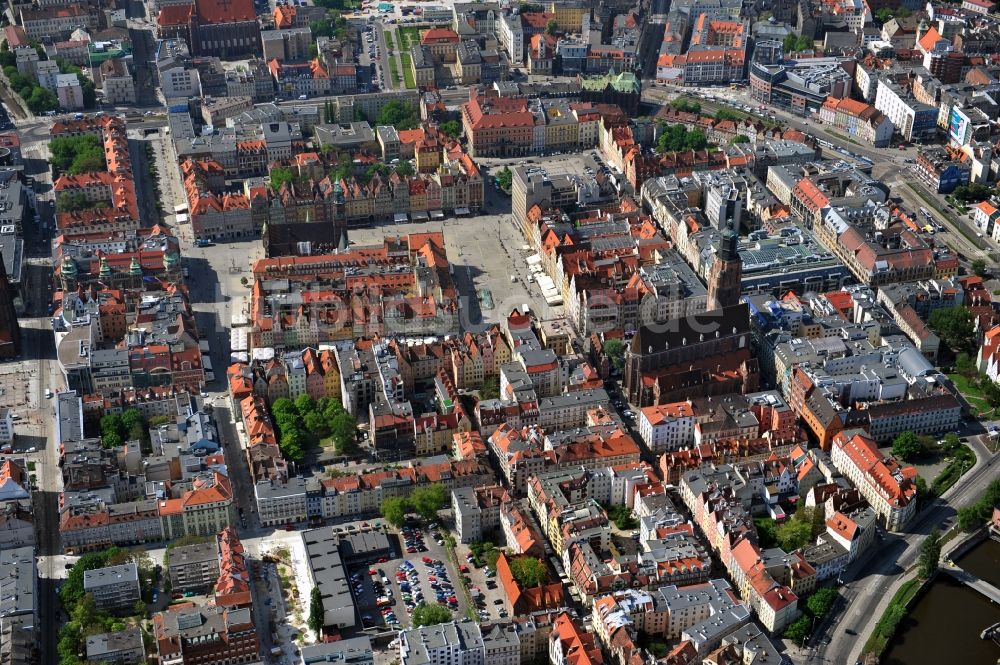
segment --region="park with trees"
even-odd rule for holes
[[[408,515],[415,513],[428,522],[436,519],[438,511],[446,506],[448,499],[448,493],[443,485],[432,484],[415,488],[408,496],[389,497],[383,500],[380,506],[380,515],[395,527],[403,526]]]
[[[278,398],[272,405],[271,409],[277,431],[279,447],[284,457],[289,461],[300,462],[308,449],[321,445],[325,447],[332,446],[338,455],[349,456],[357,453],[357,422],[353,415],[345,410],[339,400],[326,397],[316,400],[306,394],[297,396],[294,401],[288,398]]]
[[[59,589],[59,599],[69,619],[59,630],[56,648],[60,665],[85,665],[86,661],[81,656],[85,651],[86,638],[97,633],[121,631],[131,625],[141,625],[148,615],[146,602],[150,602],[156,575],[156,569],[151,559],[144,551],[123,549],[112,547],[102,551],[83,554],[73,567]],[[129,617],[117,617],[97,608],[93,596],[84,592],[84,575],[86,571],[124,564],[132,561],[136,563],[140,579],[141,598],[135,605]]]

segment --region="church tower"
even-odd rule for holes
[[[738,304],[741,294],[742,263],[738,251],[739,236],[731,222],[723,231],[709,274],[708,287],[707,311],[712,311]]]

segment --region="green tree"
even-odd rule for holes
[[[315,411],[317,407],[317,403],[311,396],[306,393],[303,393],[294,399],[294,405],[296,410],[300,417],[304,416],[308,413]]]
[[[812,529],[811,524],[800,520],[791,519],[777,527],[776,534],[778,545],[787,552],[798,549],[802,547],[811,541],[812,533]]]
[[[620,372],[624,371],[625,359],[625,345],[621,339],[612,338],[606,341],[603,346],[603,354],[607,357],[613,368]]]
[[[391,171],[390,168],[383,163],[379,162],[370,166],[366,172],[369,178],[373,177],[377,174],[384,177],[390,175]]]
[[[30,94],[25,100],[26,104],[31,112],[35,114],[42,114],[48,111],[57,110],[59,106],[58,98],[49,90],[40,86],[36,86],[31,90]]]
[[[496,176],[496,181],[499,187],[505,191],[510,191],[512,184],[512,171],[506,166],[498,172]]]
[[[810,525],[811,532],[810,539],[814,539],[826,531],[825,516],[825,511],[816,508],[803,506],[798,509],[792,518]]]
[[[450,120],[440,124],[439,128],[444,133],[452,138],[458,138],[462,132],[462,124],[455,120]]]
[[[303,418],[302,421],[306,431],[316,437],[323,437],[330,433],[329,427],[327,421],[319,411],[308,412]]]
[[[310,599],[310,609],[308,621],[308,626],[317,637],[321,636],[325,624],[324,615],[324,609],[321,592],[318,587],[313,587]]]
[[[170,416],[166,415],[157,415],[149,418],[148,422],[148,426],[152,428],[158,427],[162,425],[171,423],[173,420]]]
[[[509,563],[511,575],[522,589],[533,588],[539,586],[548,581],[548,573],[544,563],[536,557],[525,556],[527,557],[518,557],[511,559]]]
[[[959,306],[951,308],[942,308],[934,310],[931,314],[929,320],[930,326],[954,353],[964,352],[973,355],[976,350],[976,336],[973,317],[969,309],[963,306]]]
[[[696,129],[687,132],[684,142],[685,149],[690,150],[704,150],[708,145],[707,138],[702,130]]]
[[[836,589],[827,587],[819,589],[808,598],[806,602],[806,608],[810,614],[818,619],[822,619],[829,612],[839,595]]]
[[[410,177],[415,175],[415,171],[412,165],[409,161],[403,160],[398,163],[394,168],[395,172],[400,176],[405,177]]]
[[[63,213],[80,211],[90,208],[90,202],[85,194],[81,193],[65,192],[58,195],[56,202],[56,208],[57,212]]]
[[[487,377],[484,381],[482,386],[479,390],[479,398],[482,400],[488,400],[500,398],[499,380],[495,377]]]
[[[453,616],[450,610],[445,605],[421,603],[414,608],[412,615],[412,623],[414,628],[435,625],[448,622],[452,620]]]
[[[49,141],[50,161],[54,169],[61,172],[68,170],[77,153],[88,150],[97,150],[101,148],[98,138],[92,135],[53,138]]]
[[[607,511],[609,519],[614,522],[618,529],[624,531],[630,531],[638,528],[639,523],[628,506],[619,504],[608,507]]]
[[[750,139],[747,135],[743,134],[737,134],[734,138],[730,140],[730,143],[734,145],[739,144],[743,144],[750,143]]]
[[[74,160],[68,172],[73,175],[84,173],[97,172],[104,170],[106,167],[105,157],[101,154],[93,153],[85,153],[77,156]],[[29,100],[29,108],[32,104]]]
[[[976,366],[970,357],[968,353],[963,352],[956,355],[955,369],[958,373],[971,378],[976,372]]]
[[[697,114],[700,114],[701,110],[701,106],[699,102],[693,100],[687,97],[679,97],[670,103],[671,108],[681,112]]]
[[[891,451],[894,456],[905,461],[909,461],[921,455],[924,451],[923,446],[917,436],[912,432],[903,432],[893,440]]]
[[[802,645],[806,639],[811,635],[812,619],[806,616],[802,616],[784,629],[783,637],[797,645]]]
[[[270,183],[272,188],[276,191],[280,190],[283,185],[287,184],[292,187],[298,179],[291,169],[284,167],[276,167],[271,170],[270,175]]]
[[[814,42],[809,36],[797,36],[793,33],[789,33],[785,38],[783,42],[783,48],[784,52],[798,52],[810,50],[814,48]]]
[[[342,411],[329,422],[330,434],[336,447],[337,452],[342,455],[349,455],[354,454],[357,450],[357,423],[355,418],[348,412]]]
[[[553,18],[548,20],[545,27],[545,33],[548,35],[554,35],[558,29],[558,25],[557,21]]]
[[[703,131],[697,129],[689,130],[682,124],[665,125],[657,141],[657,151],[662,152],[676,152],[686,150],[704,150],[709,144]]]
[[[961,438],[955,432],[949,432],[943,436],[941,447],[944,452],[948,454],[952,454],[962,446]]]
[[[330,398],[324,398],[319,401],[317,407],[327,421],[328,424],[339,414],[345,411],[341,402],[338,400]]]
[[[918,562],[918,573],[922,579],[927,579],[938,569],[941,552],[940,533],[935,527],[931,532],[923,541]]]
[[[973,531],[990,518],[994,506],[1000,505],[1000,480],[994,480],[987,487],[983,494],[976,502],[961,508],[958,512],[958,524],[964,531]]]
[[[128,408],[121,415],[121,422],[126,431],[130,432],[138,427],[139,428],[146,428],[146,421],[140,410],[133,408]]]
[[[768,548],[776,546],[778,542],[777,537],[777,530],[775,521],[768,518],[755,518],[754,522],[756,529],[759,543],[762,548]]]
[[[724,120],[739,121],[744,117],[743,115],[727,108],[719,108],[713,115],[714,119],[719,121]]]
[[[85,593],[68,612],[71,620],[84,629],[93,625],[100,619],[100,614],[92,594]]]
[[[448,498],[447,492],[442,484],[431,484],[414,489],[410,496],[410,503],[413,510],[429,521],[437,518],[437,513],[446,505]]]
[[[378,117],[377,124],[382,125],[390,125],[394,127],[398,130],[405,130],[412,129],[418,125],[420,121],[420,117],[416,108],[411,104],[394,100],[387,103],[382,109]]]
[[[380,515],[391,524],[397,527],[402,526],[405,521],[406,516],[410,509],[410,503],[406,497],[390,497],[383,500],[380,506]]]
[[[305,442],[302,434],[300,430],[291,428],[286,428],[282,433],[279,442],[279,448],[284,458],[291,461],[296,462],[301,461],[304,457],[303,447]]]
[[[994,194],[994,189],[980,183],[971,183],[969,184],[956,187],[952,194],[955,199],[965,203],[977,203],[987,199]]]
[[[980,277],[984,277],[987,273],[987,266],[985,260],[981,259],[976,259],[971,262],[971,267],[975,275]]]
[[[79,656],[83,639],[83,635],[79,625],[71,621],[62,626],[59,632],[59,637],[57,646],[57,650],[60,665],[81,665],[82,662]]]
[[[495,570],[496,562],[499,557],[500,552],[491,541],[483,541],[481,542],[474,542],[469,545],[471,552],[474,556],[478,565],[486,565],[490,570]]]

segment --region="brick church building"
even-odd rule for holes
[[[232,58],[261,54],[260,26],[254,8],[253,0],[196,0],[190,22],[190,47],[193,55],[205,55],[226,58]]]

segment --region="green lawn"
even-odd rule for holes
[[[385,42],[388,49],[394,49],[394,45],[393,36],[394,30],[385,30],[384,33]]]
[[[403,71],[402,72],[406,88],[411,89],[417,88],[412,67],[412,61],[410,53],[404,50],[400,52],[400,57]]]
[[[957,480],[975,464],[976,459],[975,455],[969,447],[964,444],[958,448],[956,453],[942,471],[937,476],[932,483],[929,488],[932,495],[940,497],[943,493],[952,487]]]
[[[404,48],[419,44],[420,41],[419,28],[411,26],[399,27],[397,29],[400,44]]]
[[[949,378],[963,396],[976,411],[982,414],[991,414],[995,415],[995,410],[991,410],[982,393],[968,378],[963,375],[956,373],[948,374]]]
[[[855,145],[859,145],[858,142],[845,135],[839,133],[831,130],[824,128],[824,132],[841,140],[843,140]]]
[[[389,62],[390,74],[393,80],[394,86],[399,85],[400,79],[397,63],[395,57],[390,57],[388,61]]]

